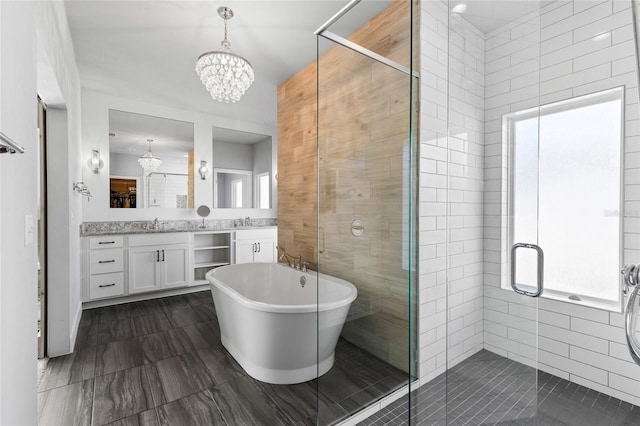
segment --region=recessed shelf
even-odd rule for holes
[[[194,268],[214,267],[229,265],[229,262],[206,262],[204,263],[198,263],[194,264]]]
[[[196,251],[205,250],[224,249],[230,248],[230,246],[228,245],[222,245],[218,246],[212,246],[194,247],[195,252]]]

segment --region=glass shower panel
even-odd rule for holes
[[[505,19],[502,12],[515,6],[503,1],[472,2],[448,1],[448,122],[447,159],[439,168],[447,177],[447,304],[446,424],[496,424],[532,421],[537,411],[538,337],[538,299],[530,296],[537,287],[540,255],[536,249],[538,242],[538,197],[537,164],[539,132],[537,107],[540,103],[540,12],[535,2],[524,3],[517,14]],[[504,119],[505,114],[533,108],[528,121],[516,124],[521,127],[520,140],[508,142],[513,130]]]
[[[332,424],[355,413],[405,385],[417,375],[415,358],[416,274],[417,243],[416,234],[416,170],[417,149],[412,140],[412,126],[417,129],[416,118],[417,84],[412,84],[410,76],[363,54],[319,37],[319,51],[326,52],[319,57],[317,66],[318,98],[318,272],[349,281],[357,287],[358,296],[351,306],[337,346],[334,367],[318,379],[319,416],[318,424]],[[319,311],[319,348],[323,345],[323,327],[329,315]],[[319,301],[324,300],[323,276],[319,275]]]

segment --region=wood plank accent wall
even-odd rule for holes
[[[300,256],[322,272],[346,279],[356,285],[360,295],[352,307],[343,335],[354,343],[399,367],[408,370],[407,338],[408,298],[407,270],[403,268],[403,249],[407,239],[403,235],[403,214],[407,213],[403,205],[404,151],[409,139],[410,98],[408,76],[343,47],[335,46],[321,56],[319,64],[315,61],[278,87],[278,242],[290,255]],[[410,0],[396,0],[386,9],[348,37],[351,41],[406,66],[410,67]],[[352,220],[358,218],[365,222],[365,234],[361,237],[353,237],[350,230]],[[414,69],[419,50],[414,46]],[[320,92],[320,115],[317,110],[318,89]],[[318,115],[320,120],[320,139],[317,134]],[[419,26],[414,17],[416,33]]]

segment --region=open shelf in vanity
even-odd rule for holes
[[[226,231],[205,231],[199,232],[193,234],[193,256],[194,280],[195,284],[206,284],[206,280],[205,276],[208,271],[217,267],[231,264],[231,232]]]

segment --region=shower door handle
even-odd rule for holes
[[[544,264],[544,254],[542,249],[538,245],[527,243],[515,243],[511,249],[511,273],[510,279],[512,288],[516,293],[532,297],[539,297],[543,290]],[[520,248],[532,249],[536,251],[537,257],[537,285],[535,291],[529,291],[519,288],[516,282],[516,251]]]

